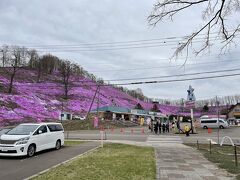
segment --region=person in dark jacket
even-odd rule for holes
[[[160,120],[158,120],[159,122],[158,126],[159,134],[161,134],[161,131],[162,125]]]
[[[169,122],[167,122],[166,125],[166,132],[169,132]]]
[[[158,123],[159,122],[155,121],[154,130],[155,134],[159,133],[158,132]]]
[[[164,134],[165,132],[165,130],[166,126],[164,122],[162,125],[162,130]]]

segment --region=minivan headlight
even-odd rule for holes
[[[17,145],[26,144],[28,141],[30,137],[25,137],[27,138],[22,138],[17,141],[16,144]]]

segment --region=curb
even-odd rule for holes
[[[46,173],[46,172],[55,168],[61,165],[63,165],[78,158],[94,151],[98,149],[99,148],[101,147],[99,146],[96,147],[85,152],[72,158],[58,164],[51,167],[40,172],[29,177],[22,179],[25,180],[29,180],[42,174]]]

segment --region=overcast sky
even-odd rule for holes
[[[99,43],[133,41],[185,36],[192,32],[201,26],[201,13],[200,8],[190,10],[180,14],[173,22],[169,21],[158,24],[155,28],[148,26],[147,17],[151,12],[155,0],[81,0],[50,0],[46,1],[38,0],[0,0],[0,42],[3,44],[15,44],[28,46],[51,45],[80,45],[84,43],[92,44]],[[239,47],[234,47],[227,53],[223,55],[219,55],[219,43],[216,43],[211,52],[196,58],[191,53],[185,67],[181,66],[185,60],[184,55],[178,59],[170,61],[169,59],[172,55],[178,43],[175,39],[163,39],[162,42],[166,42],[164,46],[127,49],[87,51],[65,52],[53,52],[49,49],[44,49],[42,53],[46,53],[50,52],[58,56],[77,62],[87,70],[106,80],[161,76],[208,71],[237,68],[240,65],[239,60]],[[188,86],[191,84],[195,90],[195,95],[197,99],[203,99],[218,96],[239,94],[240,87],[238,83],[240,76],[233,77],[183,82],[128,86],[127,87],[132,89],[141,88],[146,96],[153,98],[158,98],[175,99],[186,98]],[[110,49],[115,46],[108,44],[105,49]],[[119,80],[114,83],[122,83]],[[180,77],[170,78],[175,79]]]

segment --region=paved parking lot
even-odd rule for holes
[[[97,142],[87,142],[89,143],[84,143],[79,145],[68,147],[64,147],[58,151],[54,150],[50,150],[39,153],[35,156],[31,158],[23,157],[14,158],[6,157],[0,157],[0,179],[3,180],[19,180],[27,178],[35,174],[47,169],[60,163],[70,159],[76,156],[94,148],[98,146],[100,144]]]

